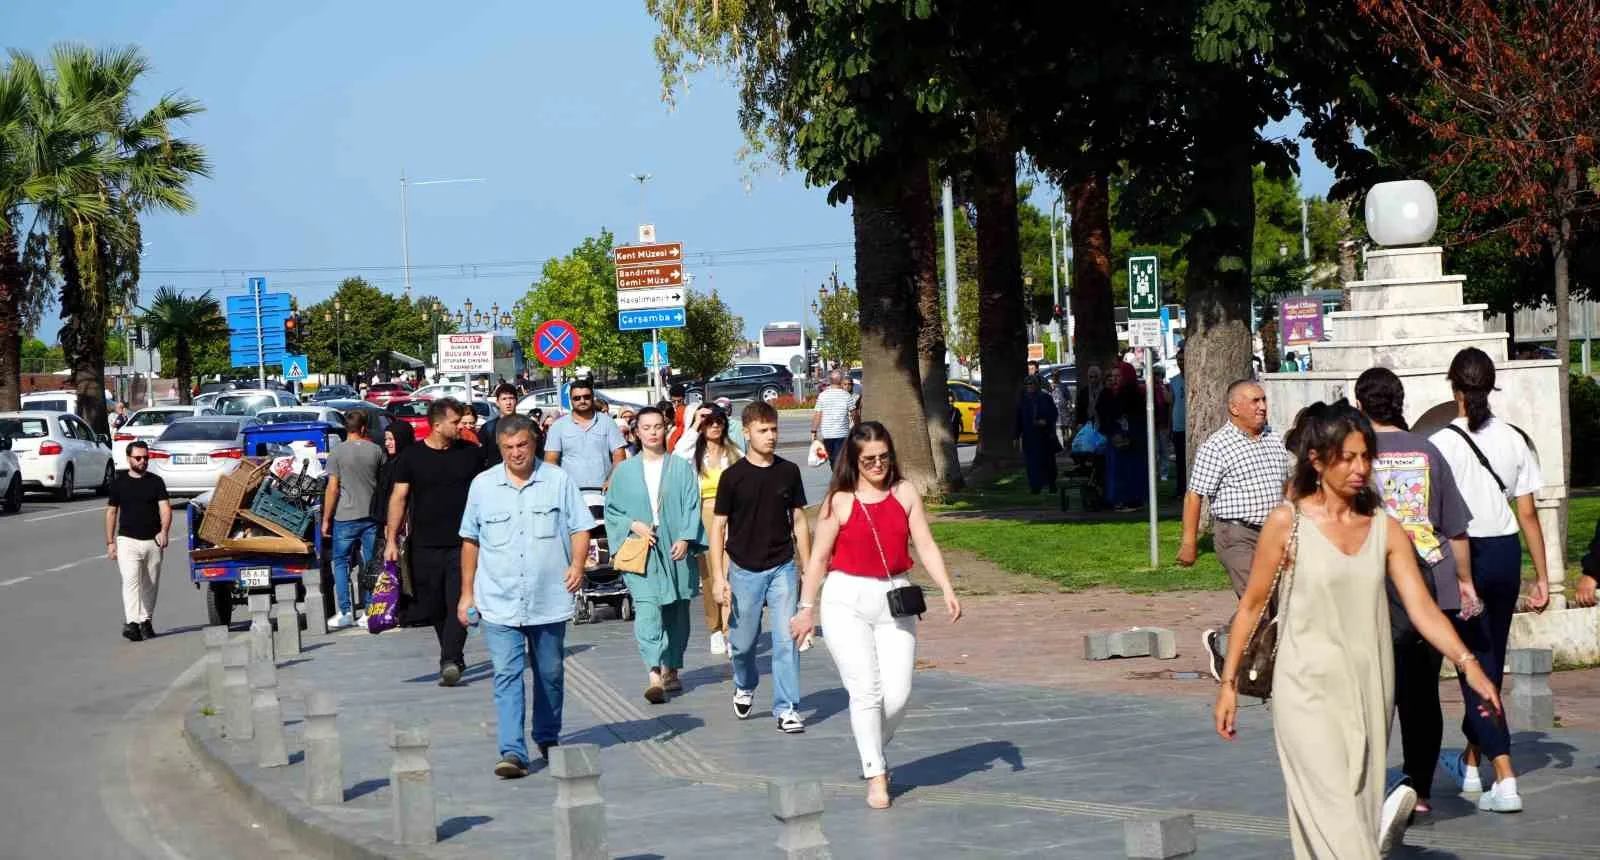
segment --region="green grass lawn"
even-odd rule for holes
[[[1034,495],[1028,488],[1025,476],[1020,472],[972,485],[946,495],[942,501],[930,505],[930,510],[939,511],[1025,510],[1060,511],[1059,495],[1045,491]],[[1075,478],[1068,480],[1064,474],[1060,484],[1068,487],[1068,499],[1071,512],[1082,512],[1081,497],[1077,487],[1083,482]],[[1161,505],[1177,504],[1174,484],[1171,480],[1157,482],[1157,497]]]

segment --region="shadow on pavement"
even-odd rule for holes
[[[1009,764],[1013,773],[1025,770],[1020,749],[1011,741],[986,741],[928,756],[893,768],[891,790],[895,796],[911,793],[918,787],[930,787],[951,784],[971,774],[992,770],[997,762]]]
[[[444,841],[469,830],[476,826],[492,822],[493,818],[489,816],[478,815],[476,816],[459,816],[446,819],[440,822],[437,829],[437,836],[440,841]]]
[[[366,780],[355,784],[345,791],[344,800],[348,802],[388,786],[390,781],[387,777]]]
[[[848,692],[842,686],[818,691],[804,697],[801,708],[808,706],[814,709],[806,719],[808,725],[818,724],[843,711],[847,710],[849,702]]]
[[[590,727],[562,739],[563,744],[593,743],[602,748],[648,740],[666,741],[674,739],[705,726],[705,722],[698,717],[681,713],[675,713],[639,720],[606,723]]]

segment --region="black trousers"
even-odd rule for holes
[[[1443,656],[1413,630],[1408,629],[1395,635],[1394,650],[1395,692],[1394,699],[1400,724],[1403,755],[1403,771],[1421,800],[1431,799],[1431,787],[1442,743],[1443,720],[1439,692],[1439,677]]]
[[[1510,627],[1521,585],[1521,542],[1517,534],[1486,538],[1470,537],[1472,577],[1477,592],[1484,605],[1484,611],[1473,619],[1455,622],[1457,632],[1497,690],[1501,689]],[[1503,715],[1486,716],[1478,711],[1483,701],[1467,684],[1463,674],[1460,679],[1465,709],[1462,730],[1468,742],[1478,747],[1486,759],[1509,754],[1510,734]]]
[[[433,623],[440,648],[440,665],[452,663],[464,668],[464,647],[468,632],[456,616],[461,590],[461,547],[427,547],[413,544],[411,558],[414,598],[413,617]]]

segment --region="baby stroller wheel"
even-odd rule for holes
[[[584,624],[592,622],[593,600],[584,598],[577,601],[575,616],[573,620],[573,624]]]
[[[624,597],[620,603],[619,614],[621,620],[630,621],[634,619],[635,615],[633,602],[631,597]]]

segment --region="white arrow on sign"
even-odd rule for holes
[[[655,288],[619,290],[617,294],[617,306],[619,310],[633,310],[680,307],[685,305],[686,290],[679,287]]]

